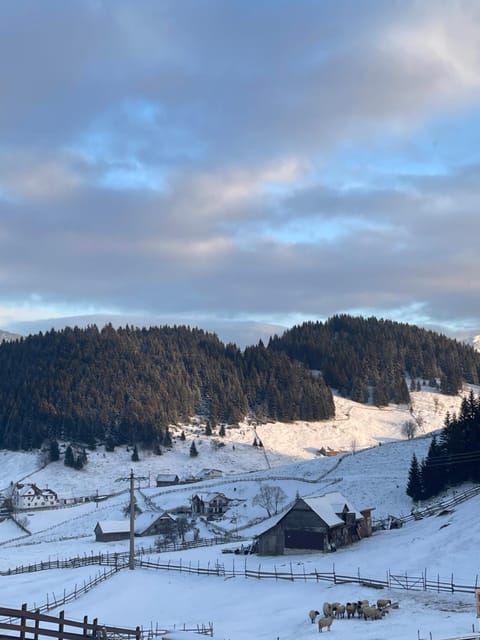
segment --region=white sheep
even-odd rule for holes
[[[314,623],[316,618],[319,614],[320,613],[316,610],[310,610],[308,615],[310,619],[312,624]]]
[[[323,628],[325,628],[326,627],[329,631],[334,619],[332,615],[328,617],[321,618],[318,620],[318,624],[319,632],[323,632]]]
[[[331,615],[332,611],[332,607],[331,603],[326,602],[323,604],[323,608],[322,608],[324,616],[327,617]]]
[[[385,612],[381,611],[377,607],[373,606],[364,606],[363,609],[363,615],[365,620],[371,619],[372,620],[381,620]]]
[[[350,619],[351,617],[353,618],[357,610],[357,603],[353,602],[354,603],[348,602],[347,601],[346,606],[347,618]]]
[[[344,604],[336,603],[332,606],[332,611],[333,615],[337,618],[344,618],[346,608]]]
[[[383,609],[387,607],[391,606],[392,603],[390,599],[386,599],[382,598],[384,599],[378,599],[377,602],[377,606],[379,609]]]

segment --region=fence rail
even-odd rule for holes
[[[428,579],[426,570],[419,575],[395,574],[387,571],[385,579],[363,576],[359,572],[355,575],[345,575],[337,573],[334,568],[332,572],[306,571],[294,571],[291,564],[289,570],[277,570],[276,566],[271,570],[262,570],[261,565],[256,569],[248,568],[246,562],[243,567],[236,567],[233,561],[231,568],[226,568],[223,564],[217,563],[201,567],[199,563],[174,563],[170,562],[164,563],[141,559],[136,562],[136,566],[154,570],[169,571],[199,575],[229,578],[242,577],[255,579],[298,581],[305,582],[312,581],[317,582],[324,581],[339,584],[350,583],[372,588],[393,590],[398,589],[414,591],[428,591],[452,593],[474,593],[478,588],[478,574],[473,585],[468,585],[456,583],[452,575],[449,581],[441,580],[439,575],[436,579]]]
[[[436,502],[422,508],[415,509],[412,513],[404,516],[390,516],[386,518],[374,521],[373,525],[375,529],[384,528],[388,528],[389,523],[394,520],[403,524],[411,521],[420,519],[441,513],[442,511],[447,510],[475,496],[480,494],[480,485],[463,491],[453,496]]]
[[[21,565],[0,572],[0,576],[4,576],[15,575],[53,569],[67,569],[95,565],[116,567],[121,565],[128,561],[129,557],[129,552],[120,552],[112,553],[108,552],[106,553],[78,555],[72,558],[50,560],[25,565]],[[145,547],[141,546],[136,548],[135,555],[140,556],[161,552],[172,551],[179,551],[208,546],[214,546],[231,542],[239,542],[247,540],[246,538],[237,537],[233,539],[230,537],[217,537],[181,543],[173,543],[158,544],[154,546]]]
[[[32,634],[36,640],[41,636],[63,640],[84,640],[88,637],[93,638],[101,637],[103,640],[120,638],[124,639],[142,640],[142,634],[139,626],[133,629],[103,625],[100,626],[97,619],[89,623],[86,615],[82,621],[69,620],[65,618],[63,610],[58,616],[43,615],[39,609],[32,611],[27,611],[27,605],[23,604],[21,610],[10,608],[0,607],[0,616],[7,616],[0,623],[0,629],[13,632],[15,635],[2,634],[3,637],[19,638],[25,640],[26,634]],[[73,628],[73,630],[66,630],[66,628]],[[50,626],[40,626],[46,624]]]

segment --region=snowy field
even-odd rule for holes
[[[125,447],[106,454],[102,447],[88,453],[89,463],[83,471],[72,471],[59,462],[41,468],[38,454],[0,452],[0,487],[25,478],[41,487],[48,486],[64,496],[125,492],[101,502],[48,511],[30,511],[23,514],[30,536],[8,520],[0,522],[0,572],[17,565],[94,553],[128,551],[128,541],[96,544],[93,531],[97,520],[119,520],[128,501],[126,477],[132,467],[136,475],[145,477],[136,496],[142,510],[167,510],[188,503],[192,494],[212,489],[222,491],[236,503],[216,528],[216,532],[228,531],[248,538],[267,525],[265,511],[251,503],[262,483],[282,487],[289,503],[298,495],[316,495],[339,490],[358,508],[375,507],[374,518],[409,514],[413,504],[404,492],[412,452],[421,460],[431,443],[428,434],[442,426],[445,411],[457,411],[461,398],[448,398],[432,391],[415,392],[413,412],[422,418],[421,437],[407,442],[401,434],[401,425],[412,416],[406,407],[376,409],[337,399],[337,419],[323,423],[269,424],[256,428],[265,448],[252,447],[255,432],[247,425],[227,430],[224,447],[215,449],[198,424],[185,428],[186,442],[176,440],[173,449],[159,457],[140,452],[141,461],[133,464]],[[241,577],[199,576],[137,568],[134,572],[126,568],[63,608],[67,618],[98,617],[101,622],[112,625],[175,628],[213,622],[215,638],[226,640],[256,639],[267,640],[316,637],[318,628],[307,619],[309,609],[321,610],[324,601],[347,601],[388,597],[400,605],[381,621],[335,620],[328,637],[382,640],[444,639],[479,630],[473,594],[374,589],[351,583],[272,581]],[[219,546],[150,556],[161,562],[228,567],[298,572],[314,570],[381,580],[388,574],[420,576],[474,586],[479,581],[480,565],[478,519],[480,512],[480,495],[444,514],[409,523],[397,530],[375,532],[371,538],[334,553],[266,557],[225,554]],[[101,568],[92,566],[75,569],[52,570],[1,578],[1,606],[38,606],[94,576]],[[183,477],[204,468],[222,469],[225,477],[191,485],[159,488],[153,487],[156,473],[173,472]],[[343,452],[330,458],[317,455],[321,446]],[[200,453],[194,460],[187,455],[193,437]],[[135,543],[150,546],[155,538],[145,538]],[[210,536],[215,532],[203,529],[201,535]]]

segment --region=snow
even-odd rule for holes
[[[194,493],[222,492],[234,502],[225,517],[210,528],[202,524],[202,537],[229,532],[249,539],[279,517],[266,520],[265,510],[251,502],[262,484],[282,487],[290,505],[297,495],[313,497],[337,491],[359,510],[374,507],[373,518],[408,515],[413,506],[404,489],[413,451],[421,461],[428,449],[431,433],[442,427],[445,411],[457,412],[462,398],[449,398],[426,388],[413,394],[413,406],[376,409],[336,398],[337,418],[320,423],[264,424],[255,428],[265,447],[252,447],[255,432],[249,424],[227,430],[223,448],[211,444],[220,438],[203,436],[200,424],[176,426],[174,448],[160,456],[140,451],[140,462],[133,463],[125,446],[107,454],[102,447],[88,453],[89,462],[83,471],[68,470],[61,461],[43,467],[39,454],[0,451],[0,487],[24,479],[68,497],[117,495],[60,509],[30,510],[21,514],[30,536],[8,519],[0,523],[0,572],[23,564],[103,553],[128,552],[129,541],[95,543],[94,528],[97,522],[127,521],[123,512],[129,501],[127,479],[131,468],[144,479],[135,482],[137,501],[144,514],[158,514],[188,503]],[[402,640],[429,638],[439,640],[479,630],[473,593],[375,589],[354,583],[340,584],[324,581],[263,580],[227,576],[230,569],[273,570],[307,574],[313,571],[380,580],[392,575],[444,581],[471,586],[478,584],[480,568],[478,517],[480,510],[480,496],[476,496],[439,515],[409,522],[400,529],[376,531],[371,537],[334,553],[299,553],[275,557],[247,556],[221,553],[223,549],[234,550],[241,542],[147,555],[153,561],[196,567],[224,566],[227,575],[204,576],[142,568],[124,569],[62,608],[69,619],[97,618],[106,625],[179,629],[213,622],[215,638],[224,640],[309,638],[319,633],[316,625],[310,624],[307,613],[311,608],[321,611],[323,601],[348,601],[386,597],[399,602],[399,607],[381,621],[335,620],[327,637]],[[24,601],[31,608],[75,589],[104,568],[88,566],[68,569],[54,569],[16,575],[2,575],[2,606],[19,607]],[[224,477],[192,484],[156,487],[154,480],[159,473],[178,474],[182,479],[205,468],[221,469]],[[418,437],[407,441],[401,434],[401,427],[412,415],[422,418]],[[156,537],[136,539],[135,548],[152,546]],[[343,452],[331,457],[317,455],[321,447]],[[200,455],[190,459],[188,452],[193,437]],[[178,436],[184,429],[187,439],[183,443]]]

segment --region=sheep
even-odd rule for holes
[[[321,618],[318,620],[318,624],[319,632],[323,632],[323,628],[325,628],[326,627],[329,631],[334,619],[332,615],[328,617]]]
[[[332,614],[337,618],[344,618],[346,608],[344,604],[336,603],[332,606]]]
[[[384,609],[387,607],[391,606],[392,603],[390,599],[386,599],[382,598],[384,599],[378,599],[377,601],[377,605],[378,609]]]
[[[356,604],[357,614],[359,618],[363,617],[363,609],[364,607],[368,607],[369,605],[368,601],[363,600],[363,601],[358,600]]]
[[[384,613],[376,607],[374,606],[364,606],[363,609],[363,615],[365,620],[371,619],[372,620],[379,620],[383,617]]]
[[[326,602],[323,605],[323,613],[325,617],[327,617],[331,615],[332,611],[332,606],[330,603]]]
[[[320,613],[316,610],[310,610],[308,615],[310,619],[312,624],[314,623],[316,618],[319,614]]]
[[[353,618],[357,609],[357,605],[355,602],[351,603],[352,602],[347,602],[346,605],[347,619]]]

